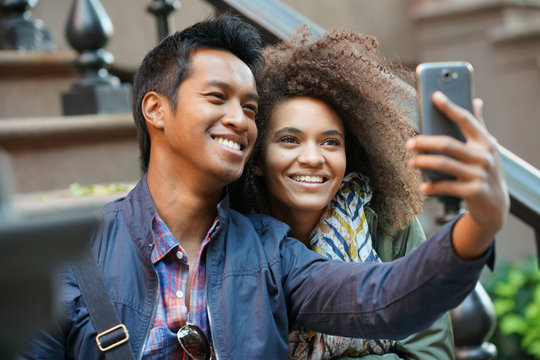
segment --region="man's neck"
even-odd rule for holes
[[[191,247],[198,249],[215,218],[216,214],[216,208],[221,198],[223,189],[198,189],[189,185],[193,183],[184,179],[180,179],[149,169],[147,181],[150,193],[157,211],[171,232],[184,248]]]

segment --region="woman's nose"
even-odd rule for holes
[[[302,147],[301,152],[298,158],[299,163],[307,165],[311,167],[317,167],[321,165],[325,162],[325,159],[318,144],[313,143],[309,142],[311,143],[306,144]]]

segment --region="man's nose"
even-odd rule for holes
[[[249,120],[245,114],[243,108],[241,104],[236,102],[232,102],[226,107],[226,112],[224,116],[222,121],[224,125],[234,128],[237,132],[245,132],[248,128],[248,122]]]
[[[301,152],[298,158],[299,163],[313,167],[317,167],[325,163],[325,159],[319,145],[314,142],[310,142],[303,145],[301,149]]]

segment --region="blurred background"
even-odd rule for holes
[[[382,53],[413,68],[424,61],[465,60],[471,62],[475,70],[475,95],[485,100],[485,120],[490,131],[503,146],[536,168],[540,167],[540,0],[380,0],[376,1],[360,0],[282,0],[283,4],[325,30],[337,28],[347,29],[376,36]],[[129,125],[122,116],[115,115],[110,120],[85,118],[70,126],[78,127],[71,140],[86,142],[90,131],[102,134],[103,129],[94,122],[116,122],[116,126],[110,125],[107,131],[109,139],[102,139],[101,144],[71,147],[63,166],[57,148],[51,156],[41,155],[40,164],[30,165],[37,160],[26,147],[38,145],[19,138],[14,146],[14,136],[0,134],[0,147],[7,147],[17,153],[17,160],[14,164],[18,194],[61,188],[75,182],[85,185],[104,182],[129,182],[138,179],[137,151]],[[66,39],[66,27],[74,0],[42,0],[30,9],[32,18],[41,20],[48,29],[55,48],[55,56],[39,59],[15,59],[0,56],[0,120],[62,115],[61,92],[68,92],[78,72],[70,64],[78,54]],[[127,82],[145,54],[159,40],[156,19],[147,9],[151,4],[151,0],[132,0],[125,2],[101,0],[101,4],[111,20],[114,30],[103,48],[114,56],[111,71]],[[535,252],[535,230],[513,216],[499,237],[504,240],[497,243],[499,258],[515,261]],[[212,15],[216,10],[214,3],[228,3],[223,1],[183,0],[169,16],[170,32]],[[48,120],[49,138],[61,130],[50,128],[63,126],[61,117]],[[249,13],[249,2],[254,6],[265,1],[229,1]],[[60,175],[46,174],[55,167],[59,168],[66,181],[51,178]],[[95,147],[90,154],[85,147]],[[84,171],[97,173],[83,175]],[[48,141],[40,138],[39,144]],[[261,16],[254,11],[251,16]]]

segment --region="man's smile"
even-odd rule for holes
[[[219,144],[224,145],[224,146],[234,150],[243,150],[243,147],[238,143],[232,140],[229,140],[222,137],[214,137],[213,139],[219,143]]]

